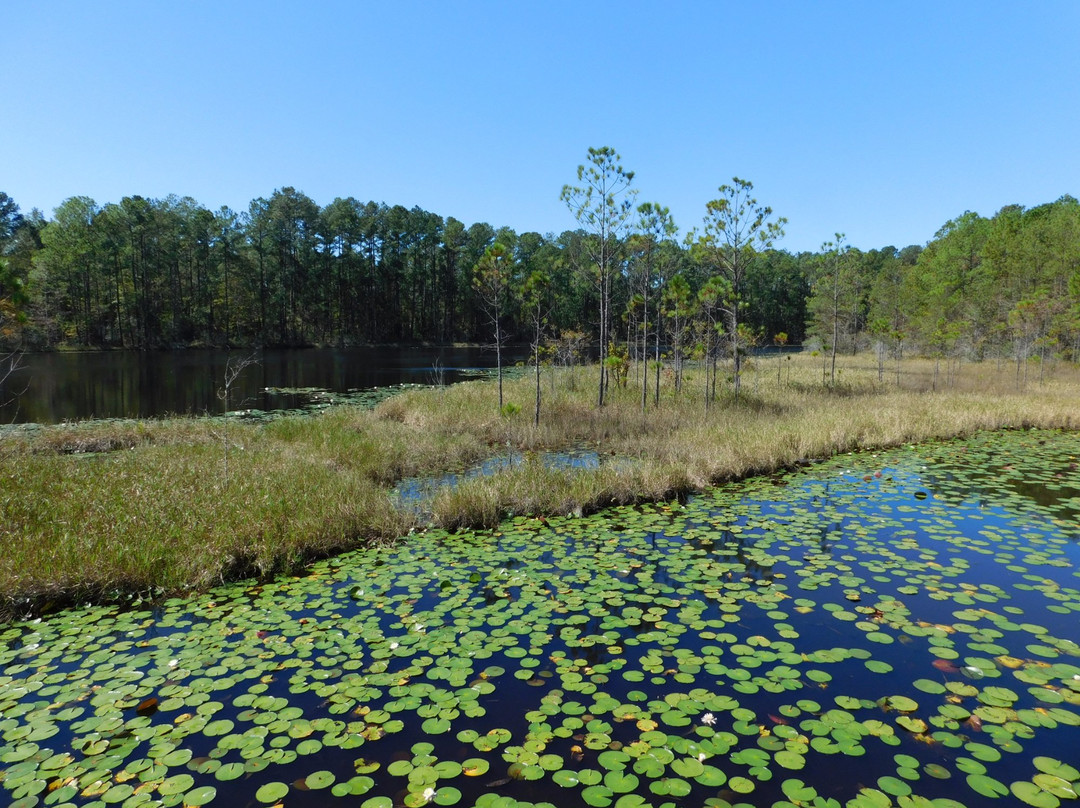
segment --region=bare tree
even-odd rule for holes
[[[10,377],[23,367],[21,353],[13,352],[0,357],[0,408],[4,408],[16,401],[26,389],[25,385],[21,390],[12,392],[7,389],[7,383]],[[18,413],[17,406],[8,423],[14,423]],[[3,443],[4,433],[0,430],[0,447]]]
[[[525,279],[521,295],[523,311],[530,323],[532,333],[531,350],[532,348],[535,374],[535,393],[534,426],[539,426],[541,403],[541,352],[547,318],[550,310],[550,292],[551,280],[547,274],[539,270],[535,270]]]
[[[777,371],[777,385],[780,386],[781,382],[781,375],[783,360],[783,350],[788,342],[788,334],[785,332],[779,332],[773,336],[773,343],[777,350],[778,362]]]
[[[496,351],[499,405],[500,411],[504,405],[503,382],[502,347],[506,339],[506,334],[502,327],[502,315],[508,306],[516,263],[510,250],[497,241],[489,247],[475,266],[473,272],[473,287],[479,298],[491,324],[494,339],[493,346]]]
[[[224,403],[224,413],[222,437],[223,441],[223,463],[224,485],[227,489],[229,483],[229,453],[230,443],[228,435],[228,426],[232,408],[231,404],[232,390],[237,380],[248,367],[258,364],[255,351],[244,357],[228,357],[223,378],[224,386],[218,392],[218,396]]]
[[[574,330],[567,330],[562,332],[550,341],[550,347],[554,354],[555,361],[567,372],[569,390],[576,391],[576,376],[575,365],[583,356],[586,343],[586,335],[582,332]]]
[[[22,361],[23,357],[21,353],[16,352],[12,352],[0,357],[0,394],[7,394],[9,397],[5,399],[0,399],[0,407],[5,407],[14,402],[25,392],[26,386],[21,390],[17,392],[8,392],[6,386],[9,378],[23,367]],[[12,421],[16,417],[13,414]]]
[[[641,342],[642,384],[641,406],[643,414],[646,408],[649,384],[648,363],[648,350],[649,328],[653,327],[655,339],[656,391],[654,406],[658,406],[659,399],[660,345],[660,332],[657,300],[659,296],[658,289],[662,288],[670,261],[670,252],[664,248],[678,232],[668,208],[655,203],[646,202],[637,208],[639,234],[629,239],[635,257],[634,266],[637,270],[637,294],[634,298],[640,297],[642,308]]]
[[[845,234],[837,232],[834,241],[823,242],[822,249],[823,256],[821,267],[814,284],[814,294],[811,300],[814,317],[823,338],[831,330],[829,385],[835,387],[836,367],[836,357],[840,335],[841,323],[850,307],[848,301],[851,295],[850,276],[850,247],[844,244]]]

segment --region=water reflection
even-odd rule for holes
[[[553,452],[525,453],[513,451],[493,457],[460,472],[452,472],[432,477],[407,478],[398,483],[393,490],[393,496],[402,506],[420,513],[426,512],[434,496],[443,488],[454,488],[465,480],[494,475],[502,471],[512,469],[525,463],[538,462],[548,469],[565,470],[585,470],[598,468],[603,464],[626,464],[634,462],[629,458],[613,456],[602,456],[594,450],[576,450]]]
[[[220,395],[228,359],[244,355],[210,349],[155,352],[122,351],[26,354],[19,369],[0,386],[0,423],[58,423],[69,420],[121,417],[159,417],[172,414],[195,415],[222,413],[224,405]],[[256,364],[246,369],[234,385],[231,398],[234,408],[285,409],[301,406],[308,399],[303,390],[323,390],[338,394],[408,383],[432,384],[437,378],[448,384],[477,376],[495,365],[494,353],[475,347],[382,347],[339,349],[267,349],[255,353]],[[509,364],[526,359],[526,349],[510,349],[504,352],[504,361]]]

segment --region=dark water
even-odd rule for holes
[[[58,423],[68,420],[121,417],[157,417],[175,414],[211,414],[224,412],[224,402],[220,396],[229,359],[242,360],[249,353],[205,350],[153,352],[129,351],[27,354],[20,359],[20,368],[0,385],[0,423]],[[278,409],[302,406],[310,393],[297,392],[312,388],[338,394],[400,384],[462,381],[495,366],[495,352],[475,347],[378,347],[339,349],[280,349],[257,351],[254,363],[239,376],[231,390],[230,408]],[[509,348],[504,353],[504,362],[510,364],[523,359],[528,350]]]
[[[462,472],[453,472],[433,477],[419,477],[402,480],[394,489],[394,493],[402,506],[423,513],[440,489],[457,487],[463,481],[479,477],[488,476],[531,462],[539,462],[548,468],[570,470],[597,469],[604,463],[614,464],[629,463],[628,459],[615,456],[602,456],[595,451],[582,449],[565,452],[542,452],[531,457],[516,451],[495,456]]]
[[[813,805],[817,808],[952,808],[1057,806],[1043,795],[1075,793],[1080,733],[1079,536],[1071,498],[1053,492],[1076,490],[1080,436],[1018,433],[836,459],[802,471],[707,491],[686,502],[613,509],[588,518],[514,519],[491,531],[417,534],[397,547],[365,550],[317,564],[308,576],[261,584],[243,582],[139,611],[101,607],[62,613],[0,629],[0,797],[18,805],[269,805],[280,799],[259,789],[278,783],[286,808],[458,805],[482,808]],[[980,475],[993,462],[1008,467],[1040,492],[984,486]],[[807,785],[816,796],[793,801]]]

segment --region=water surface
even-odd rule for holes
[[[1059,805],[1080,788],[1080,674],[1077,499],[1080,435],[1032,432],[1000,434],[937,446],[842,457],[802,471],[711,490],[687,502],[614,509],[589,518],[516,519],[491,532],[415,534],[402,546],[354,553],[316,565],[308,576],[265,584],[243,583],[142,611],[89,607],[10,627],[0,634],[0,787],[15,805],[345,805],[386,808],[396,805],[555,806],[848,806],[852,808]]]
[[[20,369],[0,385],[0,423],[51,423],[99,418],[216,414],[224,411],[223,390],[227,362],[250,356],[256,361],[237,378],[231,390],[231,409],[291,409],[309,403],[312,398],[402,384],[451,383],[478,376],[495,366],[495,353],[478,347],[390,347],[335,349],[266,349],[253,353],[210,350],[78,352],[27,354],[20,358]],[[528,350],[512,347],[504,351],[504,362],[508,364],[525,359]]]

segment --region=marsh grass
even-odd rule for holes
[[[430,506],[432,523],[448,528],[491,526],[508,515],[583,514],[613,504],[672,498],[709,485],[769,472],[839,453],[965,435],[982,430],[1035,427],[1080,428],[1080,374],[1075,367],[1057,364],[1042,382],[1017,391],[1014,368],[993,363],[963,365],[935,378],[932,360],[904,360],[897,387],[895,368],[879,383],[876,364],[864,355],[843,360],[837,386],[822,387],[819,357],[799,356],[786,363],[780,384],[769,361],[747,368],[740,402],[732,400],[727,385],[707,414],[697,372],[690,367],[681,396],[663,384],[660,405],[643,413],[632,375],[628,389],[613,389],[605,407],[596,409],[584,369],[545,372],[544,402],[539,427],[531,419],[532,380],[505,381],[505,400],[521,405],[521,412],[499,411],[497,390],[491,382],[472,382],[437,389],[408,391],[371,409],[341,407],[318,415],[230,426],[229,481],[222,479],[222,444],[213,419],[100,422],[60,426],[0,438],[0,584],[9,614],[84,599],[98,600],[201,590],[230,579],[298,572],[310,560],[374,542],[392,541],[421,526],[420,517],[391,497],[392,486],[402,479],[456,472],[509,449],[525,453],[526,460],[489,476],[473,477],[438,492]],[[584,449],[621,460],[592,469],[551,468],[536,453]]]

